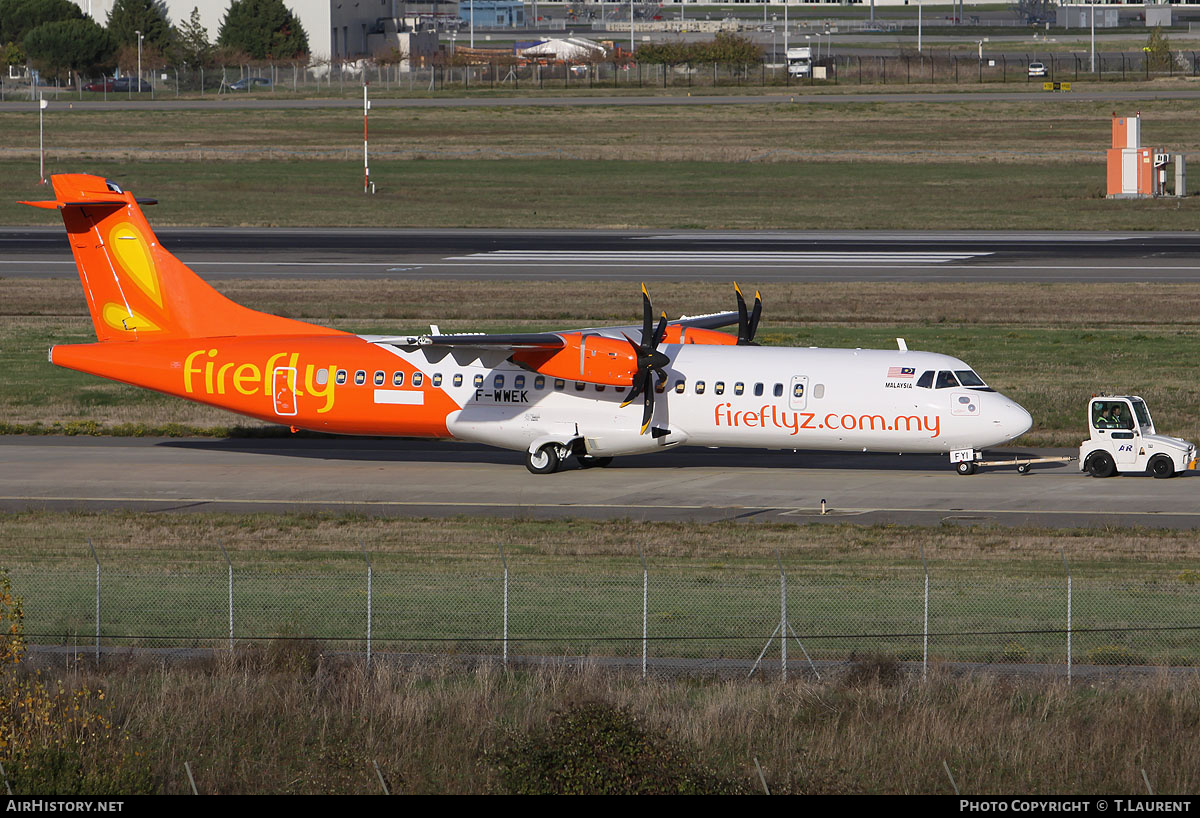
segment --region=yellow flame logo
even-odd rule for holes
[[[104,305],[102,312],[103,320],[111,327],[120,331],[134,331],[149,332],[158,331],[162,329],[145,317],[128,309],[123,305],[111,302]]]
[[[154,267],[147,244],[138,230],[127,221],[117,225],[110,231],[109,244],[117,260],[128,276],[162,309],[163,303],[157,272]]]

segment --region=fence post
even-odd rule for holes
[[[373,565],[362,541],[360,539],[360,548],[367,566],[367,598],[366,621],[366,663],[369,670],[372,662],[372,625],[373,603]]]
[[[233,569],[231,561],[222,543],[219,540],[218,544],[227,563],[228,579],[228,645],[231,652],[233,649],[234,627],[233,592]]]
[[[95,644],[95,660],[99,665],[100,657],[101,619],[101,566],[95,550],[89,537],[88,544],[95,563],[96,571],[95,598],[95,623],[96,627]]]
[[[930,585],[929,574],[923,546],[922,544],[921,549],[921,554],[924,576],[923,633],[923,649],[922,672],[922,680],[925,681],[927,677],[929,629],[929,589]]]
[[[503,597],[502,620],[502,660],[504,665],[507,666],[508,656],[508,630],[509,608],[509,572],[507,564],[506,557],[502,544],[498,545],[502,561],[503,571]]]
[[[781,555],[777,549],[777,562],[780,574],[781,602],[780,638],[781,642],[781,677],[783,682],[787,682],[787,634],[788,630],[787,615],[787,599],[786,576],[782,568]]]
[[[648,640],[648,570],[641,544],[639,542],[639,555],[641,559],[643,570],[643,587],[642,636],[642,675],[643,681],[647,676]]]
[[[1060,546],[1065,571],[1067,578],[1067,622],[1066,626],[1067,648],[1067,675],[1068,685],[1072,680],[1072,578],[1068,562],[1065,554],[1065,550]]]

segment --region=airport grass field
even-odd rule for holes
[[[379,108],[372,113],[372,175],[379,193],[362,195],[362,118],[354,109],[272,110],[212,110],[171,112],[55,110],[47,123],[48,172],[79,171],[109,176],[138,195],[158,197],[160,204],[149,216],[155,225],[279,225],[451,227],[917,229],[1193,229],[1200,198],[1117,202],[1104,199],[1105,160],[1113,103],[1034,100],[944,103],[887,102],[688,106],[597,106],[412,109]],[[51,224],[51,215],[20,207],[16,200],[39,198],[36,114],[5,113],[6,139],[0,155],[0,224]],[[1196,152],[1200,139],[1192,126],[1200,109],[1198,100],[1141,100],[1144,141],[1179,153]],[[136,139],[112,140],[113,133],[136,134]]]

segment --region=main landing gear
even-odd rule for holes
[[[534,451],[525,453],[525,466],[532,474],[549,474],[561,469],[564,463],[572,453],[569,447],[556,443],[549,443],[543,445]],[[577,454],[577,459],[580,468],[585,469],[597,467],[606,467],[612,463],[613,457],[599,457],[582,454]]]

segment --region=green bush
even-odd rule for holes
[[[734,794],[746,790],[740,783],[722,777],[696,761],[696,750],[647,729],[635,716],[622,708],[603,703],[583,703],[555,715],[548,724],[521,734],[509,734],[489,758],[498,769],[504,789],[513,794]]]
[[[1120,645],[1102,645],[1087,651],[1087,659],[1090,664],[1103,665],[1132,665],[1145,664],[1145,657],[1132,651],[1127,647]]]

